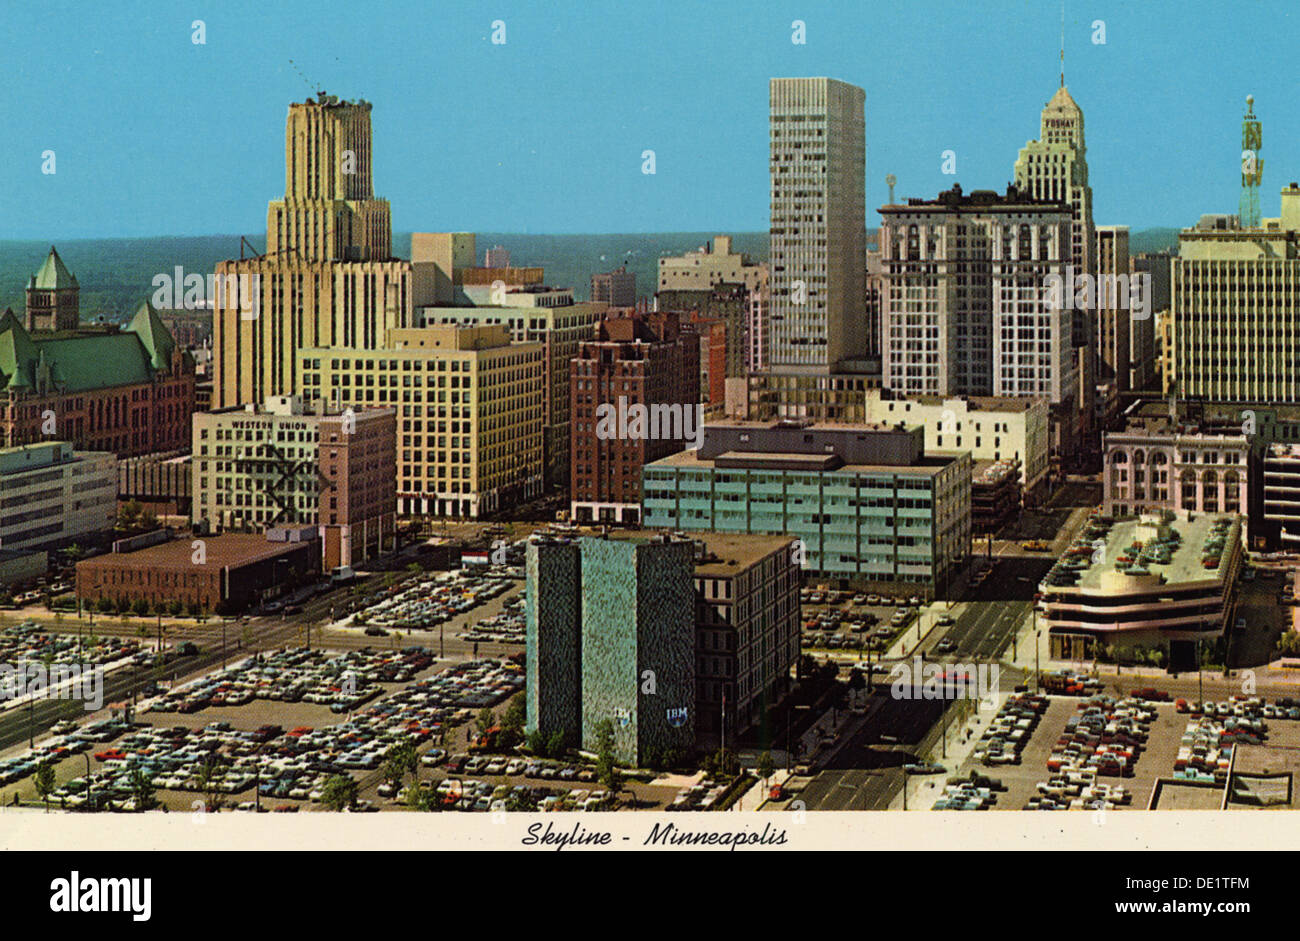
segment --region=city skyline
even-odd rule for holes
[[[645,54],[643,38],[661,28],[658,12],[625,11],[616,16],[507,7],[491,15],[466,9],[438,10],[439,23],[415,4],[394,7],[385,52],[344,61],[326,51],[337,44],[335,18],[237,4],[208,15],[196,46],[193,16],[139,10],[136,16],[77,10],[78,29],[62,33],[58,66],[46,69],[29,54],[54,18],[18,10],[2,48],[16,63],[5,100],[6,239],[189,235],[260,230],[265,194],[279,189],[278,128],[290,101],[305,100],[317,88],[374,103],[375,188],[393,202],[393,229],[549,232],[762,231],[767,212],[767,81],[774,76],[829,76],[866,91],[866,195],[868,228],[888,196],[885,173],[897,175],[899,197],[928,197],[958,181],[968,190],[1004,187],[1016,152],[1037,134],[1037,115],[1056,89],[1060,6],[988,4],[955,8],[937,22],[931,10],[890,11],[891,24],[878,28],[879,13],[810,3],[798,10],[767,4],[749,12],[742,30],[701,29],[673,42],[674,58],[715,63],[706,68],[665,67]],[[1296,29],[1280,3],[1266,4],[1243,29],[1230,11],[1145,9],[1102,3],[1066,13],[1065,83],[1088,117],[1096,222],[1184,228],[1205,212],[1232,212],[1238,196],[1237,129],[1248,93],[1264,126],[1263,213],[1276,213],[1277,192],[1300,171],[1292,156],[1300,104],[1270,91],[1262,64],[1280,59]],[[103,51],[116,42],[151,64],[148,70],[119,69]],[[601,42],[575,48],[569,38],[579,29],[598,30]],[[41,173],[46,149],[56,152],[55,174]],[[956,152],[956,174],[940,172],[947,150]],[[806,45],[792,43],[794,20],[804,23]],[[655,174],[642,173],[646,149],[655,151]],[[504,22],[504,44],[493,44],[494,19]],[[935,62],[963,64],[967,74],[934,68]],[[51,101],[52,107],[19,109],[17,101]],[[1098,19],[1105,22],[1105,45],[1093,43]],[[908,56],[891,54],[907,38]]]

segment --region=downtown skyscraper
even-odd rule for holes
[[[865,152],[864,93],[861,88],[829,78],[777,78],[770,81],[771,263],[771,304],[768,361],[774,372],[829,373],[840,361],[864,357],[874,346],[865,318]]]
[[[411,263],[392,258],[389,205],[373,196],[370,103],[341,101],[322,92],[313,100],[291,103],[286,124],[286,190],[284,198],[269,202],[265,254],[217,264],[217,296],[213,299],[214,407],[261,403],[268,397],[299,392],[299,349],[315,347],[353,347],[370,350],[384,346],[390,330],[411,325],[412,277]]]

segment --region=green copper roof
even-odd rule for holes
[[[150,357],[151,366],[155,369],[164,370],[170,367],[171,356],[175,346],[174,339],[149,301],[145,300],[141,305],[127,329],[139,337]]]
[[[0,317],[0,389],[36,389],[45,376],[60,392],[71,393],[149,382],[157,370],[168,367],[175,342],[155,311],[146,304],[136,316],[129,328],[118,333],[82,335],[33,339],[10,310]]]
[[[78,282],[63,262],[54,247],[51,246],[50,252],[42,266],[30,283],[30,287],[41,290],[50,290],[78,288]]]

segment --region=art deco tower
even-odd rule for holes
[[[286,124],[286,190],[284,198],[270,201],[267,218],[267,250],[264,255],[218,263],[216,271],[219,293],[214,300],[214,408],[261,403],[270,395],[301,394],[298,351],[318,347],[383,348],[390,330],[411,325],[412,270],[409,262],[392,258],[389,203],[373,197],[370,103],[344,102],[320,92],[314,101],[291,103]]]
[[[267,254],[294,251],[307,261],[358,261],[387,259],[391,253],[391,228],[388,201],[373,198],[370,104],[366,102],[344,102],[322,93],[313,101],[291,104],[286,125],[285,161],[286,165],[285,199],[270,202],[267,219]]]

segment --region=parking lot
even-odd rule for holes
[[[358,610],[347,623],[372,636],[384,636],[390,633],[437,632],[469,642],[505,643],[522,645],[525,641],[523,602],[523,584],[503,566],[482,566],[416,576],[398,584],[376,590],[360,599]]]
[[[919,596],[882,596],[877,594],[803,589],[801,593],[802,625],[802,647],[803,651],[830,650],[885,651],[898,635],[914,625],[922,600]]]

